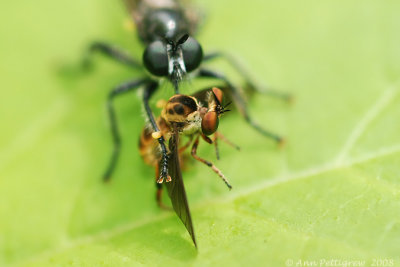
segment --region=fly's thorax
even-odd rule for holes
[[[181,129],[182,133],[185,135],[191,135],[200,131],[201,127],[201,123],[202,119],[200,113],[197,111],[189,115],[185,124]]]
[[[182,122],[186,120],[190,115],[195,112],[199,110],[199,105],[197,99],[191,96],[178,94],[171,97],[165,105],[162,111],[161,116],[167,121],[171,121]]]
[[[167,8],[173,8],[177,6],[177,2],[173,0],[135,0],[135,1],[152,8],[154,9]]]
[[[175,95],[169,99],[161,113],[161,117],[170,125],[174,124],[182,134],[189,135],[199,131],[201,128],[201,123],[202,117],[200,112],[201,108],[198,103],[197,99],[191,96],[178,94],[180,95]]]

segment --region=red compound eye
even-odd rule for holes
[[[223,98],[223,94],[222,90],[221,90],[218,88],[214,87],[213,86],[212,91],[215,97],[218,102],[219,103],[216,103],[220,105],[222,102]]]
[[[210,135],[214,133],[217,129],[219,124],[219,120],[218,116],[216,112],[212,111],[213,112],[207,112],[204,116],[202,120],[202,132],[206,135]]]

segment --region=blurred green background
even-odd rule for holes
[[[2,93],[0,99],[0,265],[37,266],[125,266],[148,265],[237,266],[241,265],[278,266],[333,259],[366,261],[366,265],[385,259],[399,266],[400,234],[400,140],[398,119],[400,115],[399,77],[400,69],[400,2],[394,0],[306,1],[200,1],[206,13],[206,21],[198,38],[206,51],[225,50],[240,59],[259,83],[290,92],[296,99],[292,106],[259,94],[250,101],[250,110],[258,122],[288,138],[286,146],[280,149],[248,127],[236,112],[221,120],[220,131],[243,149],[239,152],[221,144],[221,160],[216,163],[229,179],[234,188],[230,193],[211,170],[199,164],[189,164],[184,176],[199,246],[196,252],[186,231],[174,213],[158,210],[154,200],[154,171],[142,162],[137,151],[138,136],[144,123],[140,98],[134,93],[116,100],[123,141],[121,160],[111,183],[105,185],[99,180],[112,148],[104,102],[110,88],[139,74],[99,56],[94,57],[94,70],[88,73],[78,72],[78,64],[85,48],[92,40],[105,40],[127,49],[138,59],[144,50],[134,34],[122,27],[128,17],[119,1],[41,1],[3,2],[0,11],[0,68]],[[220,61],[210,64],[240,83],[236,73]],[[203,146],[199,154],[216,162],[212,146]],[[157,97],[167,98],[173,91],[167,89]]]

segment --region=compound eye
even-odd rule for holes
[[[202,128],[202,132],[206,135],[210,135],[214,133],[218,128],[219,123],[219,119],[217,113],[214,111],[210,111],[212,112],[207,112],[204,116],[202,120],[202,125],[201,123]]]
[[[166,47],[161,41],[155,41],[151,43],[150,43],[146,48],[143,55],[143,62],[147,70],[152,74],[158,76],[164,76],[168,75],[168,59]]]
[[[194,38],[190,37],[181,45],[181,47],[186,70],[189,72],[197,68],[200,64],[202,60],[203,56],[203,52],[201,47],[199,43]]]
[[[213,86],[212,91],[218,103],[217,104],[221,105],[223,100],[223,91],[218,88],[214,87]]]

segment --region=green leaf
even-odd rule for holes
[[[253,266],[306,266],[314,261],[320,266],[325,261],[365,261],[364,266],[395,266],[400,264],[400,159],[400,97],[399,88],[400,58],[400,1],[317,1],[203,1],[208,17],[198,37],[205,51],[223,50],[231,53],[242,62],[259,83],[292,93],[295,97],[294,103],[288,104],[258,94],[249,101],[249,111],[263,126],[287,137],[287,144],[281,148],[253,131],[235,111],[220,120],[221,132],[243,149],[239,152],[221,143],[221,161],[216,161],[212,146],[202,145],[198,154],[215,162],[230,180],[234,190],[229,191],[212,171],[199,163],[190,162],[183,172],[199,247],[195,249],[184,227],[174,213],[157,209],[154,199],[154,171],[142,162],[137,151],[137,140],[144,124],[139,97],[134,94],[119,98],[116,102],[123,140],[123,148],[118,168],[111,182],[105,185],[99,181],[112,148],[104,104],[109,88],[140,75],[99,56],[95,57],[93,71],[82,73],[77,66],[85,47],[93,40],[106,40],[127,49],[139,59],[143,50],[134,33],[126,31],[123,25],[127,16],[118,1],[44,1],[9,2],[1,7],[0,45],[2,77],[0,159],[0,265],[37,266],[134,266],[138,265]],[[242,82],[235,71],[217,60],[212,67],[223,71],[237,83]],[[157,97],[168,98],[173,90],[166,87]],[[204,83],[192,83],[195,89]]]

